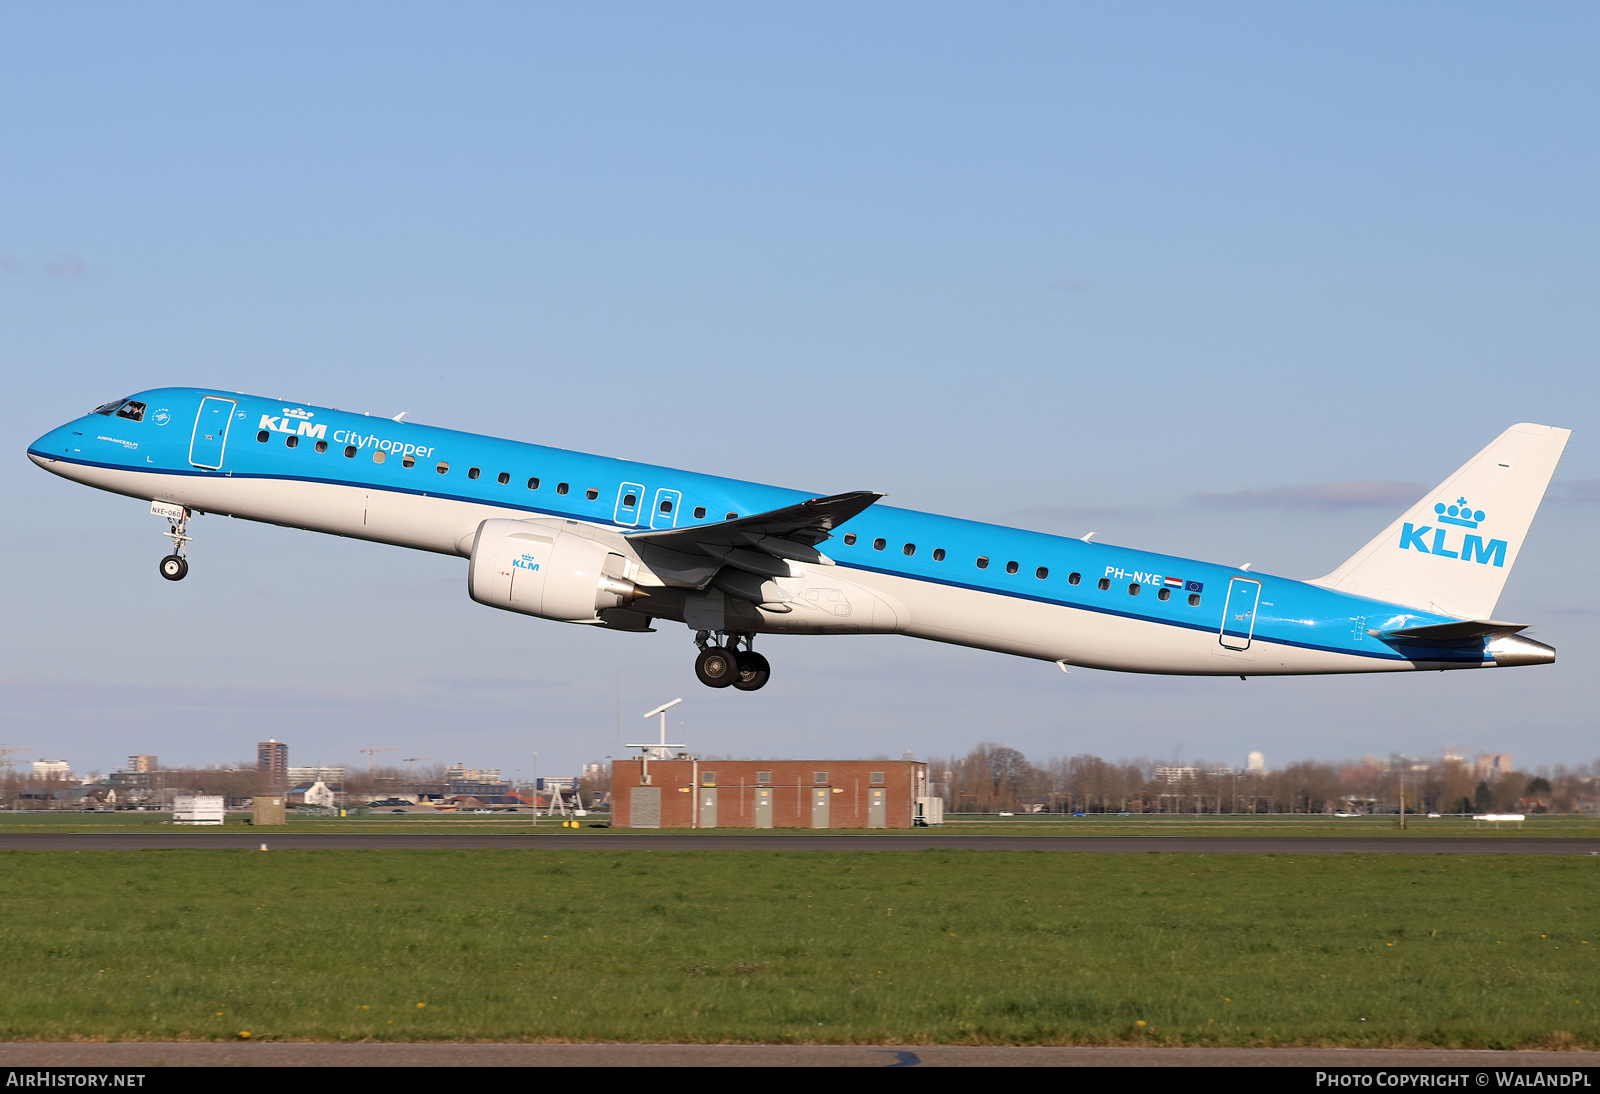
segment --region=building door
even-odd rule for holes
[[[882,828],[887,827],[886,816],[886,788],[874,788],[870,790],[868,828]]]
[[[698,825],[702,828],[717,828],[717,787],[702,787],[698,790],[699,800],[699,814]]]
[[[755,828],[773,828],[772,798],[773,790],[765,788],[755,790]]]
[[[1253,579],[1234,577],[1230,582],[1219,638],[1220,644],[1226,648],[1240,651],[1249,649],[1252,637],[1261,583]]]
[[[637,828],[659,828],[661,824],[660,801],[660,788],[655,786],[634,786],[630,792],[630,826]]]
[[[192,465],[201,468],[215,470],[222,466],[225,446],[228,431],[236,405],[234,400],[215,397],[205,397],[201,402],[193,431],[189,458]]]
[[[829,800],[831,792],[829,788],[813,788],[812,793],[811,828],[830,828],[829,811]]]

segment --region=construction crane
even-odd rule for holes
[[[0,768],[8,772],[13,767],[17,766],[21,761],[12,760],[11,756],[16,753],[38,751],[30,746],[14,746],[0,745]]]
[[[373,769],[375,754],[382,752],[393,751],[398,751],[399,749],[395,747],[382,748],[370,746],[359,751],[369,756],[369,778],[373,773]]]

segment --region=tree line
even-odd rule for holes
[[[1499,812],[1590,812],[1600,810],[1600,762],[1491,775],[1480,774],[1471,761],[1449,757],[1435,761],[1367,759],[1340,764],[1306,759],[1272,771],[1236,771],[1223,764],[1199,760],[1182,763],[1144,758],[1111,762],[1089,753],[1035,762],[1016,749],[994,742],[982,742],[965,755],[929,758],[929,780],[949,812],[1182,813],[1327,813],[1339,811],[1397,812],[1403,793],[1407,812],[1472,813]]]

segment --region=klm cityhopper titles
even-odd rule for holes
[[[66,479],[152,502],[152,513],[167,518],[174,551],[159,562],[162,576],[177,581],[187,574],[188,519],[198,513],[217,513],[467,558],[469,596],[488,607],[619,631],[650,632],[658,619],[686,624],[699,650],[696,674],[708,686],[756,690],[769,680],[770,663],[752,648],[757,634],[902,634],[1076,666],[1146,673],[1241,676],[1457,669],[1550,663],[1555,650],[1520,634],[1528,625],[1494,620],[1491,615],[1571,431],[1541,425],[1515,424],[1333,572],[1309,581],[888,507],[870,490],[825,496],[301,404],[201,389],[164,387],[119,400],[43,435],[27,452],[35,464]]]

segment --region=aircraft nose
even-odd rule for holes
[[[66,424],[46,433],[29,445],[27,452],[28,457],[37,464],[51,462],[70,453],[73,434]]]

